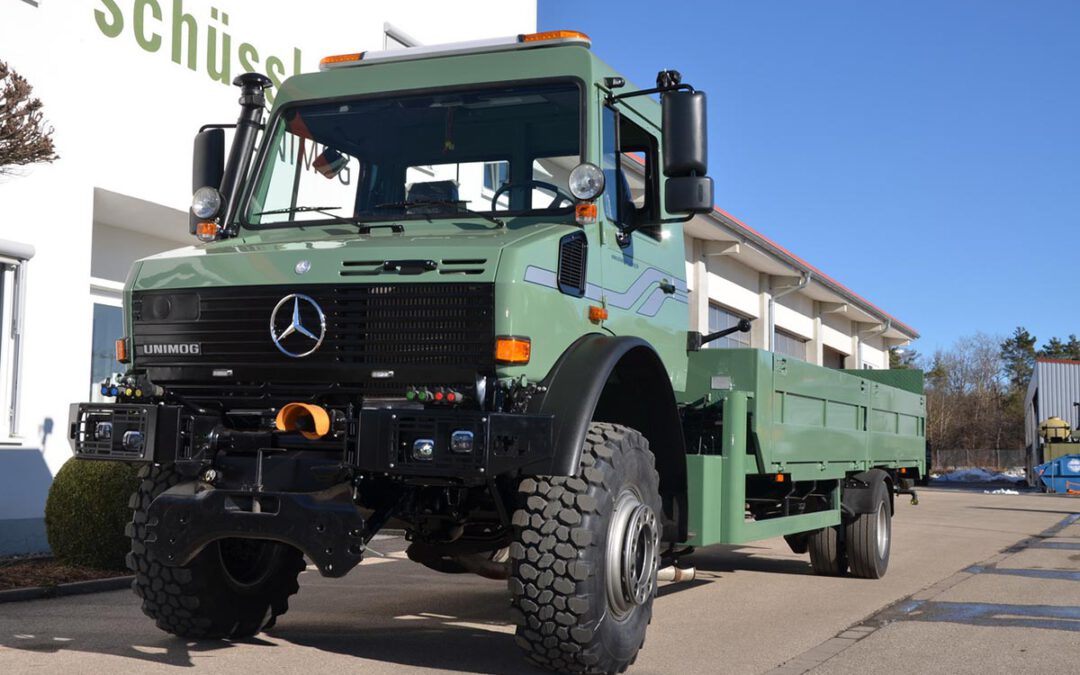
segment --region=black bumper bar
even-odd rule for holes
[[[507,473],[552,474],[553,420],[551,416],[500,413],[458,409],[363,409],[355,420],[347,440],[342,437],[343,463],[360,471],[392,475],[480,480]],[[288,450],[290,441],[271,429],[263,431],[246,444],[221,443],[230,433],[244,435],[222,428],[220,417],[194,416],[175,405],[117,404],[84,403],[71,405],[69,437],[76,458],[160,463],[213,457],[209,449],[239,456],[254,455],[260,449]],[[216,434],[212,441],[207,433],[212,429]]]
[[[361,561],[368,535],[365,522],[352,500],[351,491],[345,483],[317,493],[248,492],[207,489],[196,492],[196,483],[182,483],[161,494],[152,503],[148,512],[146,547],[158,559],[169,565],[186,565],[212,541],[232,537],[266,539],[286,543],[303,551],[324,576],[337,577],[344,575]]]
[[[164,405],[79,403],[70,405],[69,439],[74,455],[80,459],[95,459],[134,462],[166,462],[175,459],[181,439],[181,407]]]
[[[550,416],[496,413],[452,409],[446,410],[375,409],[361,411],[357,443],[350,463],[362,470],[394,475],[469,478],[484,478],[510,472],[533,474],[551,473],[553,420]],[[467,450],[453,440],[468,438],[471,444]],[[430,452],[420,451],[429,442]]]

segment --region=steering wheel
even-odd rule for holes
[[[554,208],[566,201],[571,207],[575,202],[573,197],[565,193],[557,186],[550,183],[537,180],[529,180],[523,183],[516,183],[505,182],[496,190],[491,199],[491,210],[496,211],[499,197],[505,193],[514,190],[537,189],[542,189],[553,193],[554,196],[547,208]]]

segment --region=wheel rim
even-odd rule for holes
[[[273,541],[234,538],[230,538],[219,541],[217,546],[222,567],[230,582],[240,588],[249,588],[257,585],[263,581],[271,574],[279,552],[279,545]]]
[[[876,517],[876,536],[877,552],[879,559],[884,559],[889,545],[888,518],[885,502],[883,502],[879,504]]]
[[[628,490],[620,494],[614,506],[609,528],[606,562],[607,591],[609,608],[618,619],[651,599],[656,587],[657,554],[659,546],[659,531],[655,513],[649,505],[643,503],[635,492]]]

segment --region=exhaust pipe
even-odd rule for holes
[[[284,405],[276,416],[275,425],[280,432],[298,432],[309,440],[317,440],[329,433],[331,426],[330,416],[326,409],[320,406],[311,404],[294,402]]]

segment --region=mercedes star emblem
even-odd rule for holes
[[[303,358],[315,352],[323,342],[325,335],[326,323],[325,316],[321,308],[315,300],[309,296],[302,294],[290,294],[281,299],[273,310],[270,320],[270,335],[276,347],[285,355],[295,358]],[[292,351],[283,346],[283,341],[294,333],[314,343],[307,343],[310,347],[305,351]],[[301,314],[301,308],[302,304],[311,306],[317,315],[318,325],[317,334],[308,328],[304,326]],[[278,320],[278,313],[292,301],[291,319],[286,326],[282,327]],[[296,343],[297,337],[290,342]],[[309,316],[309,325],[313,323]]]

